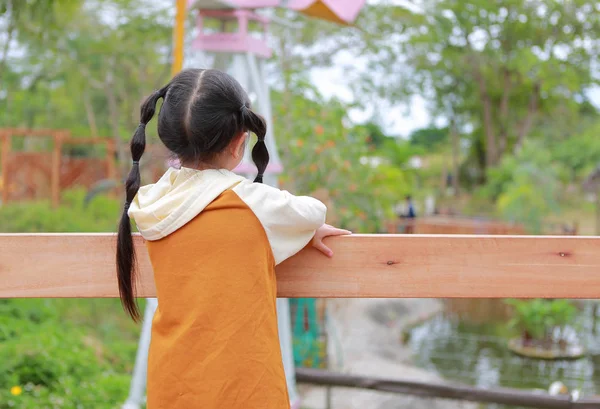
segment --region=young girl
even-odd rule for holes
[[[145,240],[153,267],[159,308],[154,316],[148,366],[147,409],[279,409],[290,408],[277,331],[275,266],[296,253],[310,243],[329,257],[333,253],[321,242],[324,237],[350,233],[324,224],[326,209],[322,203],[310,197],[298,197],[260,183],[269,159],[265,141],[266,122],[251,109],[248,96],[238,82],[225,73],[215,70],[186,70],[174,77],[170,83],[150,96],[141,106],[141,121],[131,141],[133,166],[126,183],[126,204],[118,232],[117,268],[120,296],[125,309],[134,319],[140,318],[135,299],[135,257],[130,224],[131,215]],[[180,170],[170,168],[156,184],[140,187],[139,162],[145,147],[145,126],[152,119],[158,99],[164,99],[157,119],[160,140],[180,159]],[[251,153],[259,173],[253,183],[231,172],[241,161],[249,131],[257,134],[258,140]]]

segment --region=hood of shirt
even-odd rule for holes
[[[246,179],[227,170],[205,170],[201,171],[182,167],[178,169],[170,168],[157,183],[141,187],[129,208],[128,215],[135,220],[137,227],[144,239],[149,240],[158,240],[167,236],[183,226],[199,214],[223,192],[233,187]]]

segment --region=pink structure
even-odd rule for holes
[[[349,24],[353,22],[357,17],[360,11],[365,4],[367,0],[289,0],[286,6],[291,9],[310,15],[310,16]]]
[[[367,0],[189,0],[189,6],[204,9],[253,9],[273,7],[285,7],[308,15],[312,17],[320,18],[340,23],[350,24],[354,21]]]
[[[266,39],[269,23],[268,19],[249,10],[239,9],[233,10],[202,10],[198,13],[196,26],[199,32],[193,43],[193,47],[204,51],[226,53],[242,53],[250,52],[264,58],[270,58],[272,53],[266,42]],[[204,32],[204,20],[208,18],[213,18],[225,21],[237,20],[238,28],[237,32],[232,33],[226,32],[208,33]],[[257,38],[250,33],[248,29],[248,24],[253,21],[259,23],[262,27],[262,38]]]

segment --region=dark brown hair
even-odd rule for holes
[[[230,144],[234,137],[245,131],[251,131],[257,135],[258,140],[252,151],[252,158],[259,172],[254,182],[262,182],[263,175],[269,160],[269,155],[265,144],[266,124],[261,116],[252,111],[247,93],[235,79],[226,73],[216,70],[188,69],[178,74],[165,86],[151,95],[142,103],[140,123],[133,136],[130,145],[133,164],[125,184],[126,192],[126,202],[119,226],[116,259],[118,283],[121,301],[126,312],[136,321],[141,317],[135,298],[136,260],[128,208],[141,186],[139,162],[145,149],[146,141],[145,127],[155,114],[156,105],[159,99],[164,99],[158,115],[158,135],[165,146],[179,158],[182,163],[200,163],[209,161],[224,150]]]

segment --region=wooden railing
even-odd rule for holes
[[[569,237],[499,236],[356,235],[329,239],[328,243],[336,254],[331,260],[312,249],[307,249],[277,267],[279,297],[352,297],[503,298],[507,297],[526,298],[600,298],[600,238]],[[118,297],[114,263],[116,238],[113,234],[0,234],[0,298],[27,297]],[[428,384],[298,369],[297,377],[300,382],[329,386],[363,388],[394,393],[459,400],[513,404],[537,408],[600,408],[600,399],[587,398],[576,401],[572,396],[558,397],[508,389],[488,390],[462,385]],[[151,268],[142,238],[137,236],[135,240],[140,263],[139,297],[153,297],[155,293]]]
[[[305,297],[474,298],[600,298],[600,238],[589,237],[485,236],[365,235],[347,236],[328,240],[336,255],[331,260],[310,248],[277,267],[279,295],[283,297]],[[112,234],[0,234],[0,298],[26,297],[118,297],[114,266],[116,237]],[[152,271],[142,238],[135,238],[140,264],[139,297],[155,297]]]
[[[541,409],[600,409],[600,397],[580,397],[569,394],[554,396],[546,393],[532,392],[509,388],[495,388],[489,389],[457,384],[441,383],[428,383],[403,380],[378,378],[331,372],[321,370],[302,368],[296,368],[296,380],[301,383],[330,387],[357,388],[398,394],[418,396],[424,398],[432,398],[484,403],[491,403]]]

